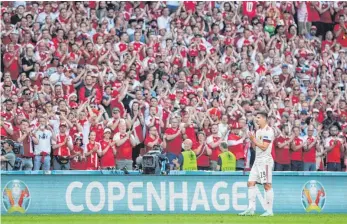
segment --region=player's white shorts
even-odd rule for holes
[[[248,181],[254,181],[261,184],[270,183],[272,183],[272,178],[273,162],[268,162],[270,163],[254,163],[254,164],[251,169]]]

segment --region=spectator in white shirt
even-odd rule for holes
[[[47,126],[47,121],[45,117],[40,117],[39,120],[39,125],[38,129],[35,130],[34,134],[38,140],[38,144],[36,146],[35,144],[34,155],[35,155],[34,162],[34,170],[40,170],[40,169],[42,165],[42,170],[50,170],[50,164],[51,158],[50,158],[52,143],[52,141],[56,142],[56,136],[52,129],[48,124]]]

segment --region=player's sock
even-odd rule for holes
[[[247,208],[254,210],[255,210],[256,193],[256,189],[255,186],[252,186],[248,188],[248,193],[249,207]]]
[[[274,195],[273,188],[269,189],[271,190],[265,191],[265,195],[267,207],[267,211],[272,213],[273,211],[273,203]]]

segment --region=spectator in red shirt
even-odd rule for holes
[[[153,125],[149,127],[148,132],[149,133],[146,138],[144,142],[146,152],[151,151],[154,145],[160,145],[164,150],[166,147],[166,139],[163,140],[165,141],[162,141],[159,134],[157,129],[155,125]]]
[[[240,127],[239,123],[235,123],[235,124],[231,126],[231,132],[228,137],[228,145],[229,151],[235,155],[236,159],[236,170],[244,170],[245,166],[245,158],[244,141],[246,137],[246,135],[241,133],[241,125]]]
[[[69,158],[71,154],[69,151],[73,149],[73,145],[72,138],[68,135],[67,128],[67,124],[65,123],[61,123],[59,127],[59,129],[60,133],[56,136],[57,138],[57,143],[52,146],[53,150],[53,154],[54,158],[53,163],[53,169],[56,170],[69,170],[70,168],[70,163]]]
[[[211,149],[206,143],[206,134],[202,131],[200,131],[197,136],[197,142],[194,143],[196,144],[193,144],[192,148],[196,155],[197,159],[198,170],[210,170],[210,158],[208,158],[212,155],[212,151]]]
[[[114,135],[113,140],[116,144],[117,148],[116,165],[117,170],[118,169],[124,169],[131,170],[133,169],[132,152],[132,148],[136,146],[136,142],[134,137],[132,133],[131,132],[133,131],[126,131],[126,123],[122,121],[119,125],[119,132],[118,132]]]
[[[102,152],[100,143],[96,142],[96,132],[92,131],[89,134],[89,142],[86,146],[86,151],[85,156],[87,160],[86,170],[96,170],[100,167],[99,158],[100,157]]]
[[[338,137],[339,130],[336,126],[332,126],[330,129],[330,137],[325,140],[324,151],[327,155],[327,171],[341,171],[341,153],[344,152],[344,147],[343,143],[344,141]]]
[[[183,136],[181,135],[185,134],[185,130],[184,127],[179,127],[178,119],[176,118],[171,118],[170,123],[171,127],[167,128],[163,137],[163,139],[165,139],[167,143],[166,150],[167,155],[170,165],[170,169],[173,169],[173,164],[172,160],[176,159],[181,152],[182,148]]]
[[[318,137],[313,136],[315,129],[313,125],[309,125],[311,126],[308,126],[307,131],[308,135],[305,142],[303,156],[304,167],[304,171],[315,171],[317,170],[316,165],[316,153],[319,149],[318,144],[319,146],[318,139],[319,141]]]
[[[70,163],[70,169],[73,170],[86,170],[87,166],[86,168],[87,163],[86,162],[86,158],[84,154],[84,151],[82,147],[82,133],[78,133],[75,135],[75,139],[73,149],[71,150]]]
[[[291,143],[291,171],[303,171],[303,157],[302,153],[303,151],[304,141],[300,135],[300,127],[295,127],[293,128],[294,136],[295,136],[292,142]]]
[[[280,136],[276,137],[274,144],[275,144],[275,150],[276,154],[275,158],[275,171],[290,171],[291,169],[290,148],[291,143],[294,139],[294,135],[290,136],[290,130],[289,125],[285,124],[281,127],[281,131]]]
[[[115,157],[117,153],[117,151],[115,146],[116,142],[112,141],[111,136],[112,131],[108,128],[107,127],[104,131],[103,136],[104,136],[102,140],[100,142],[102,153],[101,151],[100,159],[100,163],[101,169],[107,169],[114,168],[116,164],[115,163]]]
[[[217,167],[218,157],[221,152],[219,147],[220,143],[224,140],[218,135],[218,126],[217,124],[213,124],[211,128],[211,133],[213,133],[209,136],[208,137],[206,141],[208,145],[212,150],[212,154],[210,158],[210,162],[211,170],[216,171],[217,169]]]

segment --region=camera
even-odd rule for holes
[[[12,151],[17,155],[21,153],[22,146],[21,144],[17,142],[12,142],[14,143],[14,147],[13,147]],[[4,143],[8,142],[5,140],[1,140],[0,144],[1,146],[1,155],[5,155],[6,153],[6,151],[4,149]]]
[[[170,170],[169,163],[168,159],[164,153],[162,147],[159,145],[154,145],[152,150],[148,152],[142,157],[142,161],[139,161],[141,166],[142,166],[143,174],[157,174],[155,175],[164,174],[168,174],[169,170]]]
[[[8,170],[8,166],[11,166],[12,168],[12,170],[19,170],[21,169],[22,161],[21,159],[16,157],[15,160],[13,167],[9,162],[6,162],[6,170]],[[17,142],[13,142],[14,144],[14,146],[12,150],[14,154],[18,155],[19,154],[20,154],[23,149],[23,146]],[[7,154],[7,153],[4,148],[4,143],[8,142],[6,141],[8,140],[3,140],[0,142],[1,148],[1,156],[3,156]]]

